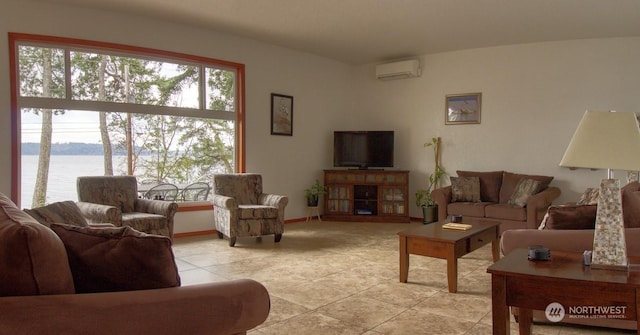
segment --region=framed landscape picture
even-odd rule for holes
[[[481,115],[481,99],[482,93],[467,93],[465,94],[455,94],[446,96],[445,111],[445,124],[449,125],[454,124],[479,124]]]
[[[283,135],[292,136],[293,104],[293,97],[290,96],[272,93],[271,96],[271,135]]]

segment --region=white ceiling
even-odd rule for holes
[[[640,36],[640,0],[37,0],[44,2],[63,3],[116,11],[123,11],[208,28],[315,54],[353,64],[376,62],[418,55],[473,48],[513,44],[574,39]]]

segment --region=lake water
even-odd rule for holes
[[[75,156],[52,155],[51,158],[46,202],[49,203],[59,201],[70,200],[77,201],[76,180],[78,176],[104,175],[103,160],[102,156]],[[38,155],[22,155],[22,163],[21,208],[30,208],[31,206],[37,171]],[[126,165],[126,156],[113,156],[114,168],[114,174],[122,175]]]

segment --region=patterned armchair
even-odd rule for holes
[[[167,201],[143,199],[138,198],[136,176],[84,176],[77,179],[78,206],[89,223],[111,223],[116,226],[128,226],[145,233],[173,237],[174,216],[178,207],[177,203]]]
[[[284,209],[288,202],[288,198],[284,196],[263,193],[262,186],[262,178],[260,174],[243,173],[239,174],[215,174],[213,178],[213,196],[215,228],[218,232],[218,237],[222,239],[225,236],[229,238],[229,246],[234,247],[237,237],[259,236],[275,234],[274,242],[279,242],[284,231]]]

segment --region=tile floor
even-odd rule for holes
[[[177,238],[173,245],[183,285],[250,277],[264,284],[270,293],[272,307],[267,321],[251,331],[250,335],[285,334],[305,335],[358,334],[374,335],[385,334],[491,334],[491,296],[490,277],[485,270],[491,263],[490,247],[486,246],[466,256],[459,261],[459,288],[456,294],[449,293],[446,284],[446,261],[414,255],[410,256],[409,283],[399,283],[398,266],[398,231],[422,224],[417,222],[409,224],[311,221],[287,224],[281,243],[274,244],[272,236],[265,236],[259,242],[255,238],[239,239],[234,248],[230,248],[226,240],[219,240],[216,235]],[[604,329],[536,324],[533,329],[534,334],[554,335],[634,333]],[[512,321],[512,333],[517,335],[517,324]]]

